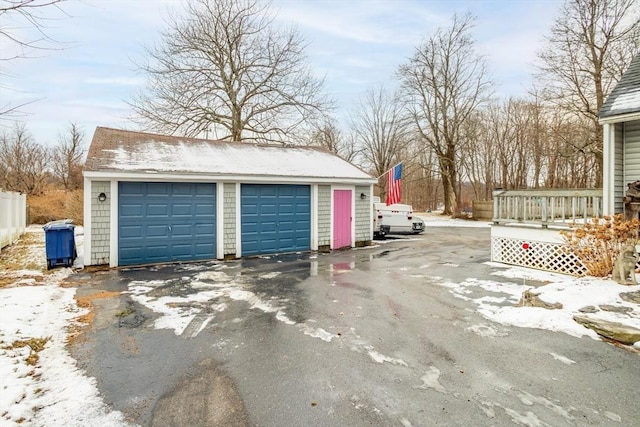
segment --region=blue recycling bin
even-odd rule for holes
[[[47,269],[60,265],[71,267],[77,255],[75,243],[74,232],[75,226],[71,224],[71,220],[64,220],[49,222],[43,227],[45,232],[45,240],[47,263]]]

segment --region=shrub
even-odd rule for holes
[[[597,277],[605,277],[612,273],[615,260],[624,246],[630,244],[636,245],[639,240],[640,221],[638,219],[626,220],[619,214],[612,217],[595,218],[584,224],[572,224],[571,230],[561,232],[571,251],[583,264],[587,269],[588,274]]]
[[[83,225],[83,190],[76,190],[70,191],[53,189],[49,188],[41,195],[28,195],[29,217],[30,224],[44,224],[50,221],[66,219],[72,219],[75,225]]]

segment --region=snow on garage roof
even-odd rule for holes
[[[182,175],[249,176],[259,176],[297,178],[330,178],[354,180],[361,180],[367,183],[375,183],[375,179],[357,167],[339,157],[319,147],[262,145],[258,144],[208,140],[161,135],[97,127],[90,146],[84,170],[86,172],[135,173],[165,173]]]

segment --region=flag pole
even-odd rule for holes
[[[396,164],[389,169],[384,173],[381,175],[376,178],[379,179],[384,176],[392,170],[397,166],[403,163],[401,162],[400,162]]]

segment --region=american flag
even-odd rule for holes
[[[386,204],[387,206],[396,203],[400,203],[401,199],[401,183],[402,167],[402,163],[399,163],[388,171],[387,172],[387,187]]]

